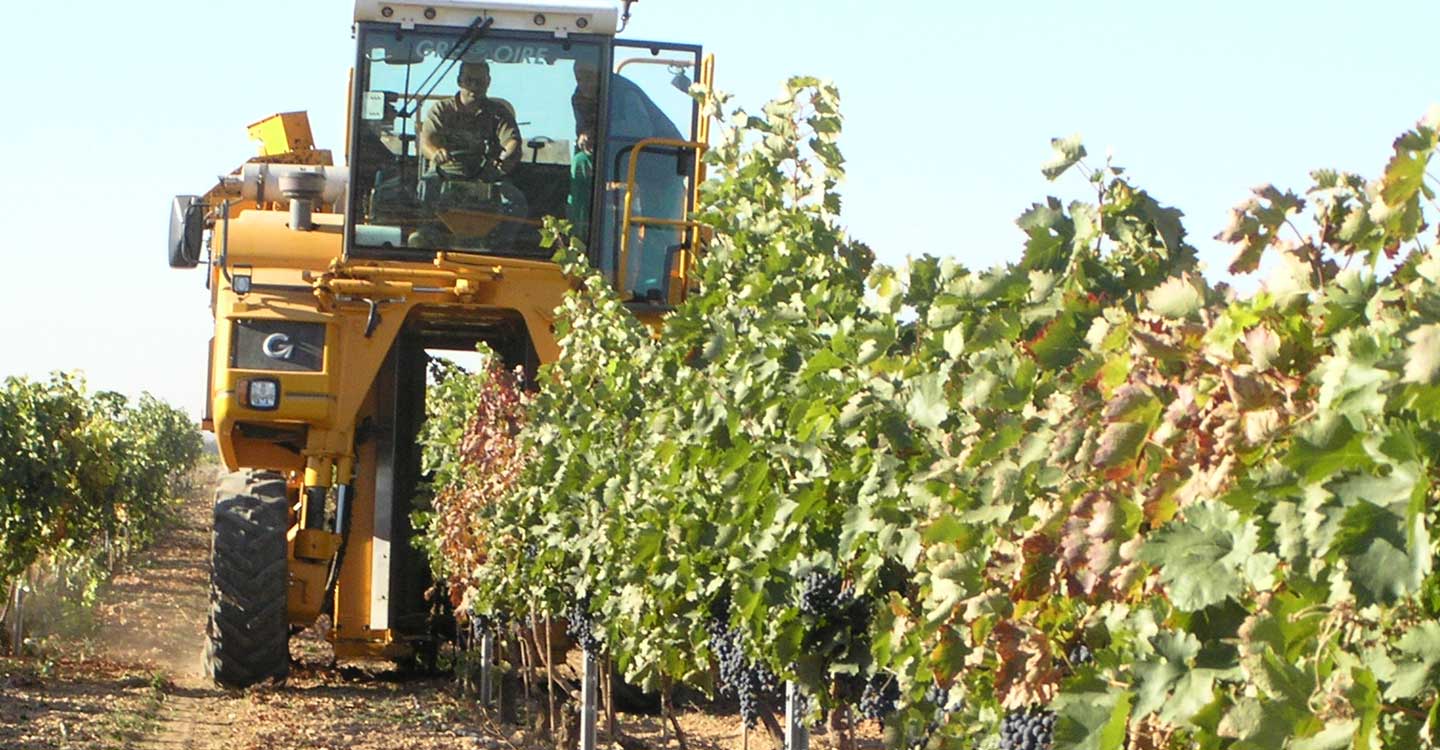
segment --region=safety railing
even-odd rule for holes
[[[623,295],[634,291],[629,288],[627,272],[629,260],[630,240],[633,227],[668,227],[681,230],[682,236],[689,235],[680,245],[677,262],[678,274],[671,281],[678,281],[679,298],[688,290],[691,265],[698,247],[703,225],[694,219],[638,215],[634,214],[634,202],[637,191],[637,170],[643,150],[674,149],[678,152],[689,150],[694,152],[697,168],[691,173],[692,186],[681,215],[688,217],[690,207],[694,205],[703,171],[702,157],[708,148],[707,143],[669,138],[644,138],[629,148],[630,158],[627,173],[621,223],[621,232],[616,270],[616,282]],[[672,301],[678,296],[671,294]]]

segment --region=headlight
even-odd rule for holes
[[[278,381],[270,379],[255,379],[241,383],[240,393],[241,401],[250,408],[260,410],[272,410],[278,407],[279,393],[279,386]]]

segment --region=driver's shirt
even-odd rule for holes
[[[470,152],[466,161],[478,165],[498,158],[502,151],[502,145],[514,141],[518,152],[520,135],[515,119],[508,106],[499,100],[484,98],[473,111],[462,106],[458,94],[435,104],[426,117],[424,126],[432,135],[435,143],[453,152],[458,151]]]

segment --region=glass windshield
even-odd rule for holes
[[[566,40],[508,37],[492,33],[470,40],[463,29],[400,31],[392,29],[362,31],[360,64],[357,70],[357,120],[351,164],[354,228],[352,247],[364,249],[411,248],[424,251],[451,250],[548,258],[551,250],[539,248],[539,229],[546,215],[580,220],[593,185],[592,170],[584,163],[585,131],[595,119],[595,97],[586,95],[584,83],[600,63],[600,48],[595,44]]]

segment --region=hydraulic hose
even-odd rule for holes
[[[349,518],[353,493],[353,486],[349,484],[341,484],[336,487],[336,502],[335,531],[341,538],[327,576],[322,609],[323,612],[333,615],[334,593],[338,583],[339,574],[344,561],[348,544]]]

